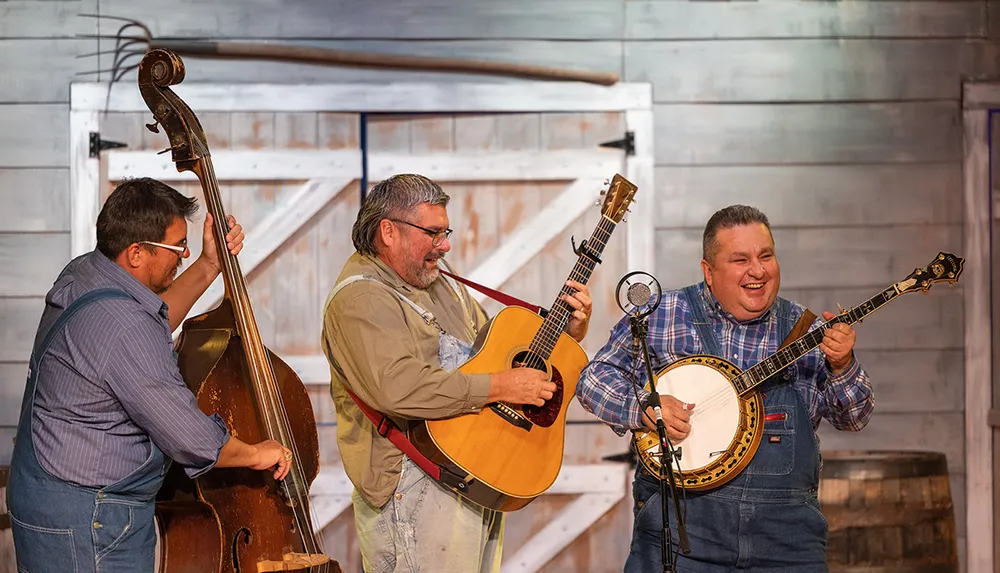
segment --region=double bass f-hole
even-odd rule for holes
[[[250,530],[244,527],[237,530],[231,544],[231,556],[235,573],[242,573],[239,561],[239,554],[238,547],[241,540],[245,545],[249,545],[252,537]]]

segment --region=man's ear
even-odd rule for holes
[[[387,219],[383,219],[379,222],[378,233],[378,237],[381,241],[384,244],[388,247],[392,246],[398,237],[396,230],[392,224],[392,222]]]
[[[125,249],[123,258],[125,263],[131,268],[137,268],[141,265],[142,261],[144,247],[138,243],[132,243]]]
[[[712,284],[712,271],[710,265],[704,258],[701,262],[701,268],[703,272],[705,282],[711,290]]]

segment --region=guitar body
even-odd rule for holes
[[[683,402],[697,404],[691,412],[691,431],[685,439],[673,444],[681,453],[673,475],[689,490],[702,491],[719,487],[732,479],[749,464],[760,443],[763,433],[763,403],[756,390],[740,397],[733,382],[743,371],[724,359],[707,355],[693,355],[672,363],[657,373],[657,392],[661,395],[671,395]],[[660,448],[656,432],[647,432],[636,436],[636,446],[644,467],[654,475],[660,475]]]
[[[462,476],[471,475],[474,479],[464,496],[477,504],[499,511],[511,511],[524,507],[553,484],[561,469],[565,436],[565,418],[569,402],[573,399],[579,375],[589,360],[586,353],[574,339],[561,333],[545,366],[559,389],[543,407],[525,407],[493,403],[477,413],[446,419],[421,422],[410,430],[410,439],[426,457]],[[520,307],[507,307],[499,312],[481,331],[469,360],[459,370],[469,374],[499,372],[513,368],[527,351],[543,322],[539,315]]]

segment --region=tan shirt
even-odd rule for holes
[[[337,412],[339,449],[346,472],[355,486],[370,503],[380,507],[391,497],[398,483],[403,454],[392,443],[378,435],[375,428],[344,390],[345,383],[363,401],[376,410],[389,416],[405,431],[410,420],[439,419],[477,411],[485,405],[489,392],[489,375],[444,371],[438,362],[439,331],[424,321],[415,310],[397,297],[386,285],[390,286],[431,314],[448,334],[470,343],[487,320],[486,313],[462,286],[464,303],[442,276],[425,290],[407,284],[389,267],[379,259],[354,253],[344,266],[337,283],[355,274],[377,278],[382,284],[367,280],[358,281],[344,287],[328,305],[324,312],[322,346],[331,367],[331,392]]]

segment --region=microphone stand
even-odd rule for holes
[[[667,506],[667,499],[673,499],[677,523],[679,549],[686,555],[690,553],[689,541],[686,531],[686,525],[683,519],[678,498],[678,489],[673,470],[673,463],[675,456],[673,445],[668,439],[660,405],[660,397],[656,389],[656,381],[652,369],[647,341],[648,327],[646,316],[630,315],[630,323],[634,346],[641,345],[645,364],[647,378],[650,383],[651,391],[646,405],[654,409],[656,425],[660,444],[661,466],[659,480],[661,500],[661,510],[663,527],[661,531],[661,556],[664,573],[675,573],[676,567],[669,525],[669,510]]]

